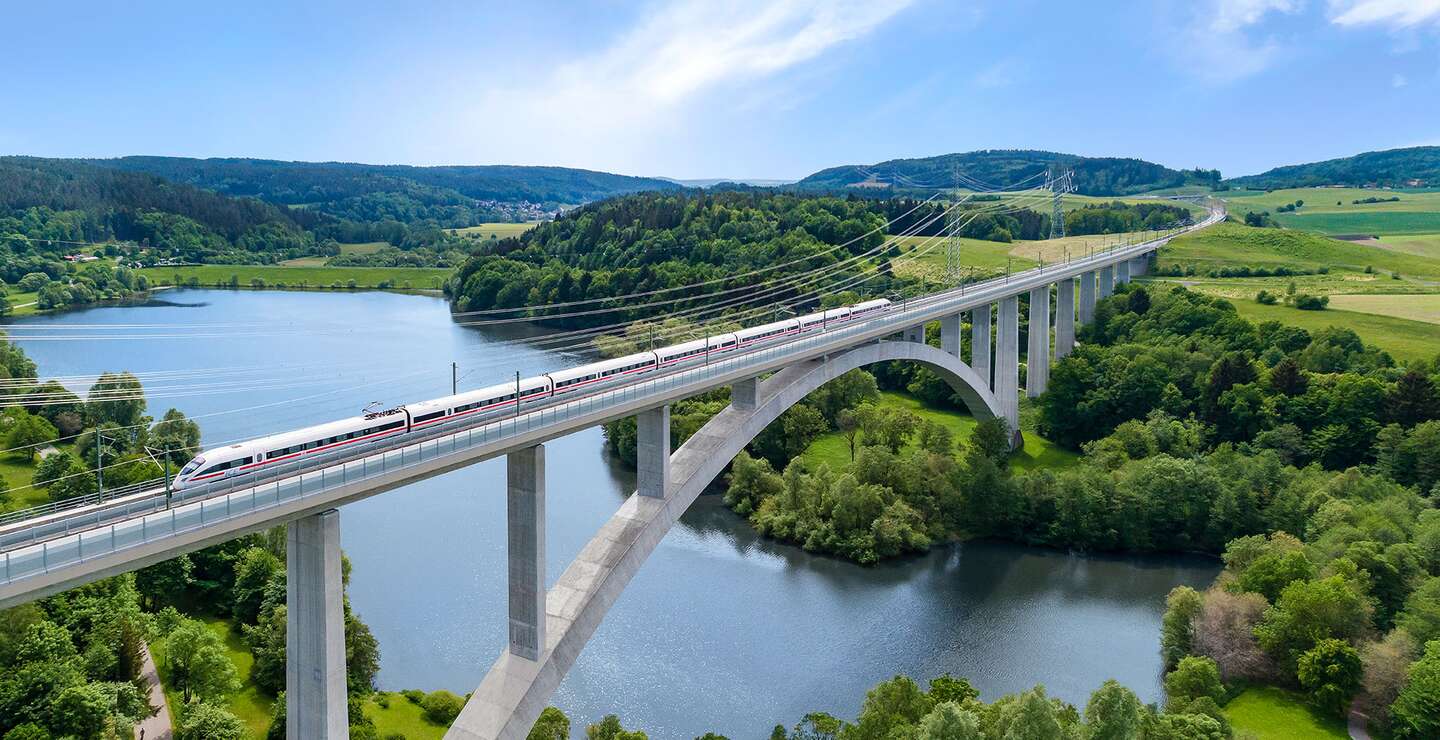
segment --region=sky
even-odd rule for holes
[[[324,1],[54,3],[0,0],[8,26],[0,67],[0,153],[88,158],[138,154],[420,164],[520,164],[570,166],[639,175],[795,179],[828,166],[991,148],[1037,148],[1094,156],[1134,156],[1171,166],[1219,168],[1226,177],[1378,149],[1440,143],[1440,0],[1152,0],[1148,2],[1028,0],[692,0],[529,2]]]

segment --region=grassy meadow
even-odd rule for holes
[[[1280,224],[1288,228],[1309,230],[1329,234],[1434,234],[1440,231],[1440,190],[1386,190],[1355,188],[1299,188],[1270,191],[1236,191],[1219,194],[1228,202],[1231,213],[1243,215],[1245,211],[1269,211]],[[1293,203],[1299,199],[1304,204],[1293,212],[1277,213],[1279,206]],[[1389,199],[1393,197],[1400,200],[1375,203],[1354,203],[1369,198]]]
[[[366,267],[291,266],[283,265],[194,265],[196,266],[143,268],[140,272],[156,285],[175,285],[177,275],[183,284],[193,278],[208,287],[227,285],[232,276],[236,277],[241,288],[250,288],[254,279],[263,280],[266,287],[311,288],[345,288],[352,279],[356,288],[378,288],[383,282],[396,289],[431,290],[439,289],[452,271],[447,268]]]
[[[233,631],[229,620],[216,617],[207,617],[200,620],[224,642],[226,655],[235,667],[242,687],[229,697],[226,703],[227,708],[246,725],[252,738],[264,738],[269,725],[273,704],[273,699],[261,694],[251,680],[251,671],[254,663],[252,655],[239,635]],[[151,651],[158,668],[173,722],[179,724],[183,708],[180,692],[170,687],[170,679],[164,667],[165,643],[161,640],[150,644]]]
[[[341,255],[357,254],[364,255],[373,254],[384,248],[392,246],[387,242],[378,241],[376,242],[354,243],[342,243],[338,244]],[[325,256],[308,256],[284,261],[279,264],[289,267],[324,267],[330,258]]]
[[[395,733],[401,734],[408,740],[441,740],[447,728],[433,723],[424,717],[423,709],[399,693],[389,692],[378,692],[365,701],[365,714],[374,721],[378,735],[383,738]]]
[[[1333,326],[1352,329],[1366,342],[1385,350],[1400,361],[1435,359],[1440,352],[1440,324],[1428,323],[1389,316],[1332,309],[1321,311],[1305,311],[1281,305],[1263,305],[1251,300],[1238,300],[1233,302],[1241,315],[1254,321],[1274,320],[1313,331]]]
[[[1235,731],[1237,737],[1252,737],[1258,740],[1344,740],[1350,737],[1346,725],[1338,719],[1317,715],[1299,694],[1274,687],[1258,686],[1247,689],[1224,706],[1223,713]]]
[[[520,235],[540,222],[508,223],[496,222],[494,223],[483,223],[476,226],[449,230],[452,234],[461,235],[477,235],[477,238],[494,238],[501,239]]]
[[[948,428],[957,440],[967,439],[978,423],[970,414],[928,407],[918,399],[903,393],[886,391],[881,393],[880,404],[908,409],[923,419],[936,422]],[[1059,468],[1078,464],[1080,458],[1077,454],[1059,447],[1032,432],[1024,432],[1024,449],[1015,454],[1010,460],[1012,467],[1018,470],[1028,470],[1036,468]],[[816,439],[798,459],[811,471],[822,463],[837,471],[847,467],[851,462],[848,440],[840,432],[830,432]]]

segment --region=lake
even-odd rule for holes
[[[656,738],[691,738],[710,730],[736,738],[764,737],[776,722],[789,726],[814,709],[853,719],[869,687],[900,672],[924,681],[945,672],[970,678],[987,700],[1043,682],[1052,694],[1080,705],[1106,678],[1117,678],[1148,702],[1162,700],[1158,637],[1165,593],[1178,584],[1205,587],[1218,572],[1218,562],[1204,558],[1078,555],[998,543],[970,543],[937,548],[925,556],[864,568],[761,539],[713,496],[703,496],[670,533],[619,599],[554,698],[579,730],[609,712]],[[62,377],[79,392],[86,376],[107,370],[136,372],[146,384],[151,416],[174,406],[200,421],[207,446],[352,415],[369,403],[392,404],[446,395],[455,361],[462,391],[586,360],[580,350],[541,350],[515,342],[535,330],[512,325],[505,330],[458,325],[440,298],[384,293],[174,290],[141,304],[97,308],[9,322],[44,377]],[[349,600],[381,642],[380,688],[473,691],[503,647],[506,633],[504,460],[493,460],[346,506],[341,513],[343,547],[354,564]],[[598,427],[548,443],[548,575],[551,582],[633,489],[634,474],[608,455]]]

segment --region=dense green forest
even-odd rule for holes
[[[1031,187],[1043,183],[1043,174],[1052,167],[1067,168],[1074,171],[1074,183],[1079,193],[1088,195],[1115,196],[1189,185],[1217,185],[1221,174],[1214,170],[1176,170],[1154,163],[1132,158],[1090,157],[1036,150],[981,150],[915,159],[896,159],[867,166],[851,165],[828,168],[808,176],[797,183],[798,188],[831,189],[876,181],[902,188],[950,188],[956,186],[954,173],[958,170],[974,185],[980,183],[996,188]]]
[[[1259,174],[1228,179],[1224,183],[1232,187],[1268,190],[1333,185],[1356,187],[1374,186],[1385,187],[1407,187],[1417,180],[1423,185],[1433,186],[1440,185],[1440,145],[1415,147],[1369,152],[1347,157],[1311,163],[1278,167]]]
[[[862,273],[878,276],[855,286],[856,291],[872,296],[904,287],[884,263],[894,252],[881,249],[885,220],[875,202],[856,198],[808,197],[759,191],[710,193],[691,191],[682,193],[636,194],[591,204],[516,236],[486,246],[460,268],[445,287],[455,310],[461,312],[586,300],[709,282],[703,285],[656,298],[673,302],[653,309],[626,305],[609,314],[572,318],[571,323],[609,324],[710,303],[715,293],[832,265],[835,269],[819,281],[828,286]],[[805,288],[783,287],[773,292],[753,290],[739,296],[735,306],[814,305]],[[600,303],[580,308],[599,309]]]
[[[93,165],[133,172],[141,172],[229,195],[248,197],[287,206],[297,206],[346,221],[375,222],[391,220],[407,224],[432,222],[447,228],[465,227],[492,221],[529,220],[540,212],[526,214],[512,206],[516,202],[525,202],[542,209],[554,210],[561,205],[576,205],[630,192],[678,190],[680,186],[670,181],[559,167],[493,166],[441,166],[427,167],[328,162],[320,163],[238,158],[197,159],[173,157],[135,156],[89,161]]]

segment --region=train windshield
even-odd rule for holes
[[[201,457],[196,457],[186,464],[179,473],[180,476],[188,475],[201,467],[204,463],[204,459]]]

